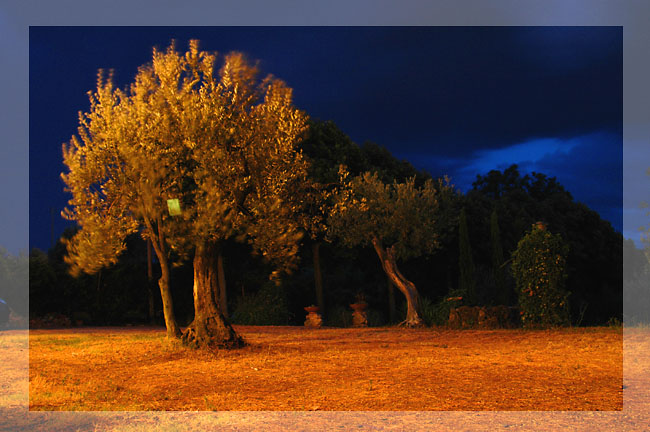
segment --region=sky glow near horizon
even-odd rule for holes
[[[401,158],[412,161],[417,167],[423,169],[436,163],[453,174],[450,181],[465,194],[470,190],[477,175],[486,175],[492,170],[502,171],[514,164],[518,165],[521,176],[535,172],[554,177],[571,193],[575,200],[587,204],[620,231],[623,224],[623,216],[619,200],[622,187],[622,179],[619,172],[611,170],[611,166],[622,165],[622,152],[615,147],[622,146],[621,136],[604,131],[566,138],[536,138],[498,149],[479,149],[466,158],[438,158],[422,154],[406,153],[398,154]],[[635,240],[636,245],[641,247],[638,230],[622,232],[625,237]],[[587,165],[581,165],[580,161],[588,161]],[[612,147],[603,143],[616,143]],[[604,149],[608,149],[606,153],[598,154]]]
[[[463,170],[475,173],[484,174],[493,169],[502,170],[515,163],[519,165],[526,164],[526,165],[533,164],[543,159],[556,157],[562,155],[566,155],[579,144],[580,137],[568,140],[564,140],[557,138],[545,138],[535,139],[501,149],[491,150],[479,150],[474,153],[474,161]]]

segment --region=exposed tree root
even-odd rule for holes
[[[184,331],[181,338],[182,342],[186,345],[195,348],[210,348],[231,349],[243,347],[246,345],[245,341],[234,331],[230,325],[224,325],[218,320],[213,317],[207,317],[201,320],[194,320]]]
[[[420,328],[425,327],[425,325],[423,321],[418,316],[417,319],[406,319],[398,324],[397,326],[399,327],[410,328]]]

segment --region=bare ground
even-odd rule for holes
[[[298,327],[238,327],[238,331],[250,343],[247,348],[230,351],[196,351],[166,341],[160,329],[102,329],[31,331],[30,336],[30,410],[37,410],[327,410],[419,410],[621,410],[623,402],[622,330],[578,329],[542,331],[456,331],[428,329],[410,330],[394,328],[346,329],[309,329]]]
[[[625,357],[634,374],[627,373],[623,390],[623,330],[606,328],[566,329],[543,331],[502,330],[490,331],[453,331],[441,329],[408,330],[392,328],[311,330],[297,327],[236,327],[250,345],[237,351],[195,351],[165,340],[162,328],[97,328],[31,331],[29,338],[29,417],[42,419],[48,430],[56,430],[56,415],[42,411],[159,411],[150,413],[77,414],[73,418],[83,423],[82,419],[109,427],[101,430],[139,430],[138,425],[154,431],[157,424],[190,415],[194,426],[227,426],[245,419],[251,430],[285,430],[278,425],[293,421],[292,430],[311,430],[315,424],[332,425],[352,421],[361,426],[375,422],[374,430],[394,430],[391,425],[409,423],[409,430],[430,430],[432,418],[438,426],[456,424],[449,429],[471,430],[478,414],[459,411],[516,411],[484,414],[481,421],[495,417],[509,427],[534,422],[536,430],[552,430],[563,422],[590,420],[591,430],[608,430],[608,426],[633,426],[647,418],[647,410],[634,407],[648,407],[647,377],[650,346],[647,329],[626,329],[625,348],[647,355]],[[170,413],[169,411],[220,411],[198,416],[187,413]],[[542,427],[550,419],[561,422],[549,429]],[[566,411],[545,414],[539,411]]]

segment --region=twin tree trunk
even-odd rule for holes
[[[160,290],[164,316],[167,333],[167,338],[177,338],[181,336],[181,332],[176,321],[173,309],[173,303],[170,288],[170,274],[163,236],[162,221],[160,216],[157,217],[157,231],[154,231],[150,220],[145,217],[145,222],[148,230],[152,236],[150,241],[153,246],[159,261],[161,269],[161,276],[158,282]]]
[[[415,285],[401,274],[397,266],[395,257],[393,247],[388,248],[384,248],[377,237],[373,237],[372,242],[375,250],[379,258],[384,271],[394,286],[398,288],[404,295],[407,301],[407,312],[406,319],[400,325],[408,327],[419,327],[425,325],[419,314],[420,308],[419,295]]]
[[[193,347],[220,347],[233,348],[243,346],[245,342],[237,334],[224,316],[219,304],[215,299],[219,295],[217,270],[218,248],[217,243],[210,242],[197,246],[193,262],[194,272],[194,279],[193,292],[195,313],[194,319],[182,335],[183,342]]]
[[[164,316],[167,333],[167,338],[177,338],[181,336],[181,332],[176,321],[173,309],[173,303],[170,288],[170,274],[167,259],[161,259],[159,257],[161,272],[161,276],[158,282],[160,290]]]

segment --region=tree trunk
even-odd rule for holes
[[[223,260],[223,252],[220,246],[218,250],[217,261],[218,290],[219,298],[218,303],[225,318],[229,319],[228,307],[227,298],[227,291]]]
[[[378,255],[383,269],[390,280],[404,295],[407,301],[407,312],[406,319],[399,324],[408,327],[422,327],[424,323],[420,316],[420,305],[418,292],[414,284],[403,276],[397,267],[393,247],[384,249],[377,237],[373,237],[372,242],[376,252]]]
[[[181,337],[181,332],[176,321],[173,309],[173,302],[170,289],[170,274],[167,259],[165,258],[161,260],[159,256],[159,260],[161,269],[161,276],[158,282],[161,294],[165,323],[167,331],[167,338],[171,339]]]
[[[324,312],[323,289],[322,276],[320,264],[320,242],[314,242],[312,244],[313,259],[315,286],[317,302],[321,316]]]
[[[193,291],[195,314],[193,321],[184,332],[182,338],[183,342],[194,347],[216,347],[233,348],[243,346],[245,342],[236,333],[223,314],[219,305],[215,300],[215,294],[218,288],[217,271],[216,261],[218,253],[216,243],[207,243],[197,247],[193,261],[194,273],[194,280]]]
[[[167,333],[167,338],[171,339],[181,337],[181,331],[177,324],[173,309],[173,302],[170,289],[170,275],[163,237],[162,220],[158,215],[157,224],[157,234],[155,233],[149,220],[145,218],[147,228],[153,236],[151,242],[157,255],[161,270],[161,276],[158,282],[160,290],[164,316]]]

